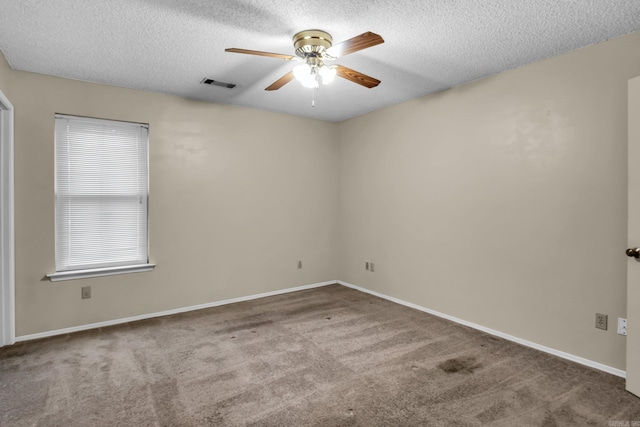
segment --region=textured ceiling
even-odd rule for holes
[[[332,121],[339,121],[611,38],[640,30],[640,0],[349,0],[326,0],[319,2],[280,0],[101,0],[0,0],[0,47],[12,68],[74,79],[160,92],[219,103],[228,103]],[[315,92],[316,106],[311,108],[312,91],[293,81],[277,91],[268,92],[263,89],[292,69],[295,63],[278,59],[224,52],[229,47],[294,54],[291,38],[295,32],[317,27],[333,35],[334,44],[368,31],[380,34],[386,43],[344,57],[335,62],[382,80],[377,88],[367,89],[340,78]],[[203,85],[199,82],[205,77],[237,84],[234,89]]]

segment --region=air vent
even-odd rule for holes
[[[237,85],[232,83],[227,83],[207,78],[204,78],[201,82],[202,84],[225,87],[231,89],[233,89]]]

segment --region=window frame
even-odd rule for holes
[[[146,167],[147,171],[146,176],[146,216],[145,220],[146,232],[146,263],[134,262],[109,266],[97,266],[87,264],[85,269],[82,265],[75,269],[58,270],[52,273],[46,275],[52,282],[103,276],[152,271],[156,265],[149,262],[149,152],[149,124],[83,116],[56,113],[54,117],[54,148],[56,153],[58,148],[56,139],[57,135],[57,119],[74,119],[119,124],[140,126],[146,128]],[[58,165],[56,159],[54,177],[55,182],[54,199],[55,244],[56,270],[58,267],[58,243],[59,233],[57,220],[58,212]]]

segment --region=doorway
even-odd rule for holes
[[[12,105],[0,90],[0,346],[15,344],[15,315],[14,234],[14,176],[13,169],[14,159],[13,155],[14,141],[13,135],[14,117],[14,110]]]

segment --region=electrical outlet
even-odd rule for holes
[[[369,271],[373,272],[375,271],[375,267],[373,262],[370,262],[369,265]]]
[[[365,270],[369,271],[370,267],[370,264],[367,260],[365,263]]]
[[[302,260],[298,260],[297,263],[297,267],[298,269],[302,269]]]
[[[618,334],[626,336],[627,334],[627,319],[623,318],[618,318],[618,325],[617,332]]]
[[[81,295],[82,299],[87,299],[91,298],[91,286],[81,287]]]
[[[596,325],[595,323],[596,328],[604,330],[607,330],[608,316],[605,314],[596,313]]]

